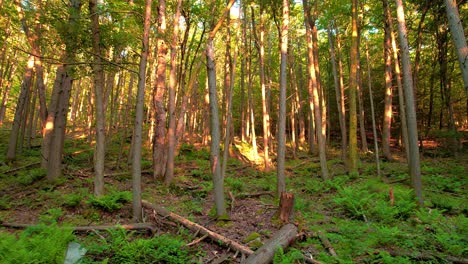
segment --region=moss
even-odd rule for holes
[[[251,232],[253,233],[250,233],[247,237],[243,239],[243,243],[247,244],[248,243],[261,237],[259,233],[255,232]]]

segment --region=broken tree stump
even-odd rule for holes
[[[289,223],[291,219],[292,221],[293,216],[294,202],[294,194],[285,192],[282,192],[280,196],[280,200],[279,217],[283,224],[284,223]]]
[[[296,225],[291,224],[287,224],[282,227],[273,237],[251,255],[249,256],[244,264],[266,264],[271,262],[278,247],[282,247],[284,249],[288,247],[295,239],[298,233]]]
[[[193,231],[204,235],[208,235],[212,240],[216,241],[220,241],[235,251],[238,251],[246,255],[250,255],[254,253],[251,249],[237,242],[210,230],[181,216],[176,214],[169,211],[163,207],[157,206],[150,203],[148,201],[142,200],[142,206],[149,209],[154,210],[154,212],[161,216],[169,219],[183,225],[187,228]]]

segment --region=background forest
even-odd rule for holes
[[[77,242],[85,263],[239,263],[245,260],[256,263],[251,254],[289,222],[293,223],[295,243],[278,249],[266,260],[276,263],[412,263],[468,263],[467,177],[468,81],[468,50],[466,42],[468,7],[465,0],[348,1],[278,0],[240,1],[158,0],[0,0],[0,226],[0,263],[51,262],[62,263]],[[196,222],[224,237],[227,241],[193,229]],[[284,204],[293,196],[292,214]]]

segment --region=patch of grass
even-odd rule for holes
[[[34,168],[36,169],[31,169],[27,171],[19,171],[17,176],[15,181],[22,185],[26,186],[31,184],[45,177],[47,173],[48,172],[44,169],[40,168]]]
[[[106,239],[96,237],[92,240],[87,242],[88,253],[83,263],[94,263],[102,261],[106,263],[168,263],[179,264],[191,263],[189,251],[183,247],[184,243],[181,239],[172,237],[165,235],[156,236],[150,239],[137,238],[134,233],[127,234],[127,231],[123,229],[117,229],[115,230],[109,230],[109,235]]]
[[[114,191],[100,197],[92,196],[88,199],[88,203],[95,207],[99,208],[106,211],[111,212],[118,210],[122,208],[124,204],[130,202],[132,199],[132,193],[128,191],[118,192],[119,191]]]
[[[60,229],[54,224],[51,225],[39,225],[28,228],[18,235],[8,233],[4,232],[0,232],[0,263],[64,263],[65,251],[69,242],[74,239],[71,229]]]
[[[274,264],[285,264],[298,263],[302,263],[303,257],[302,253],[298,250],[294,248],[290,248],[287,252],[284,252],[282,248],[280,246],[275,252],[275,253],[273,261]]]
[[[60,220],[59,219],[63,214],[63,212],[61,208],[51,208],[46,211],[39,216],[39,221],[42,223],[47,224],[51,224],[56,223]]]

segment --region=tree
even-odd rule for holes
[[[397,11],[398,31],[399,35],[401,52],[403,73],[405,98],[407,110],[407,114],[409,153],[409,167],[412,185],[415,191],[416,198],[419,206],[424,206],[422,191],[422,187],[420,165],[417,125],[414,96],[412,75],[410,59],[406,25],[402,0],[395,0]]]
[[[393,158],[390,148],[391,130],[392,119],[393,113],[392,104],[393,92],[392,77],[393,79],[391,50],[391,38],[392,30],[390,25],[391,21],[391,12],[388,4],[388,0],[383,0],[384,13],[385,17],[384,24],[385,22],[384,29],[385,34],[384,37],[384,47],[385,75],[385,90],[384,109],[382,133],[382,146],[383,154],[387,160],[393,161]]]
[[[468,48],[465,33],[463,27],[463,25],[458,12],[457,1],[455,0],[444,0],[447,15],[450,29],[453,41],[456,47],[459,64],[464,82],[466,95],[468,95]]]
[[[350,66],[349,93],[349,114],[350,118],[349,123],[349,173],[358,173],[358,162],[357,139],[357,109],[356,105],[358,69],[358,51],[359,47],[358,38],[358,25],[357,21],[358,17],[357,10],[357,0],[352,0],[352,37],[350,57],[350,61],[351,67]]]
[[[169,88],[169,96],[168,100],[169,116],[169,127],[167,133],[167,159],[165,175],[165,183],[169,185],[172,181],[174,176],[174,165],[176,137],[176,118],[175,113],[176,95],[177,77],[176,79],[177,67],[177,44],[179,29],[179,22],[181,6],[182,0],[178,0],[176,10],[174,17],[174,24],[172,40],[170,54],[170,65]]]
[[[289,17],[289,0],[282,0],[282,20],[280,40],[280,50],[281,54],[280,59],[281,62],[280,67],[280,88],[279,106],[278,129],[277,140],[278,138],[277,157],[277,189],[278,197],[280,197],[281,193],[286,191],[285,178],[285,150],[286,136],[285,132],[286,120],[286,96],[287,74],[287,63],[288,41]]]
[[[91,15],[91,27],[94,58],[93,68],[94,76],[94,94],[95,100],[96,122],[96,140],[94,156],[94,170],[95,174],[94,189],[94,194],[97,196],[103,195],[104,191],[104,171],[105,149],[105,128],[104,97],[104,72],[102,64],[102,50],[100,45],[101,41],[100,32],[99,18],[97,6],[97,0],[89,0],[89,11]]]
[[[166,26],[166,0],[159,0],[158,28],[157,30],[158,34],[157,43],[157,57],[156,80],[153,92],[153,106],[155,113],[154,112],[155,117],[153,147],[153,175],[155,179],[163,177],[165,173],[167,159],[166,148],[166,138],[166,113],[164,105],[164,97],[166,90],[166,64],[167,46],[165,42]]]
[[[208,38],[206,50],[208,81],[209,95],[210,113],[211,127],[210,125],[211,142],[211,156],[210,154],[211,169],[213,176],[214,198],[215,200],[216,214],[219,219],[225,218],[227,214],[225,205],[224,192],[224,179],[221,173],[220,158],[219,156],[220,152],[220,132],[219,123],[218,104],[216,84],[216,71],[214,47],[213,42],[217,32],[221,26],[224,20],[227,16],[235,0],[229,0],[225,9],[221,17],[216,24],[214,24]]]
[[[325,134],[322,129],[323,122],[322,121],[322,108],[323,104],[320,103],[321,100],[319,95],[318,86],[319,81],[317,77],[317,73],[315,63],[319,59],[315,57],[313,47],[312,28],[314,23],[310,16],[310,12],[309,5],[307,0],[303,0],[304,13],[304,17],[306,22],[306,32],[308,52],[308,88],[310,104],[312,106],[310,110],[313,112],[319,148],[319,154],[322,176],[323,179],[325,180],[329,179],[326,158],[326,143]]]
[[[146,68],[149,49],[149,35],[151,19],[151,10],[152,0],[146,0],[145,7],[144,22],[142,44],[142,48],[139,67],[139,75],[137,91],[136,112],[134,131],[133,135],[134,147],[132,163],[132,177],[133,199],[132,205],[133,211],[133,218],[139,222],[142,220],[141,189],[141,156],[142,136],[143,114],[146,72]]]

